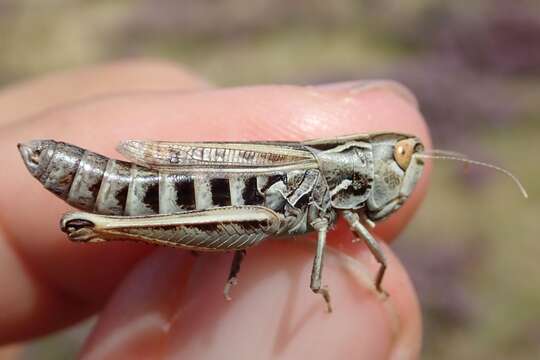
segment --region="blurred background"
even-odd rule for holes
[[[526,1],[360,0],[294,0],[221,0],[106,0],[0,0],[0,85],[6,85],[52,71],[84,65],[139,56],[162,58],[186,64],[221,87],[266,82],[307,84],[369,78],[394,78],[404,83],[416,93],[432,131],[435,147],[463,152],[474,158],[505,166],[522,179],[531,197],[525,201],[509,179],[487,169],[471,167],[465,172],[461,165],[436,162],[430,192],[422,209],[394,246],[411,274],[421,300],[425,327],[423,359],[540,359],[540,260],[539,217],[540,173],[539,169],[540,105],[540,1]],[[19,347],[2,350],[5,357],[24,359],[73,359],[92,322]]]

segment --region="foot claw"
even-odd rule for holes
[[[225,285],[224,290],[224,296],[227,301],[231,301],[232,299],[230,295],[230,293],[233,287],[237,285],[238,281],[236,277],[232,277],[234,278],[229,279]]]
[[[322,296],[325,302],[327,309],[326,309],[328,313],[332,313],[333,311],[332,304],[331,306],[330,294],[328,289],[327,286],[324,286],[315,292],[321,295],[323,295]]]
[[[377,292],[382,299],[383,300],[385,300],[390,296],[389,293],[380,287],[379,287],[375,289],[377,290]]]

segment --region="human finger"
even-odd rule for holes
[[[27,139],[48,137],[67,141],[111,156],[117,141],[128,138],[150,138],[176,140],[259,140],[276,139],[295,140],[316,137],[328,137],[347,133],[389,130],[416,134],[429,143],[427,130],[416,108],[393,91],[378,87],[364,87],[365,90],[324,89],[283,86],[267,86],[204,91],[195,93],[135,94],[104,99],[50,112],[37,119],[6,128],[0,136],[0,149],[6,156],[7,166],[13,171],[2,180],[9,191],[0,199],[1,219],[6,235],[6,243],[14,252],[5,256],[26,266],[16,263],[8,271],[19,276],[18,290],[10,295],[19,302],[6,319],[4,329],[10,329],[9,334],[28,334],[29,328],[40,331],[60,326],[89,313],[103,302],[136,259],[147,250],[136,244],[111,244],[104,246],[79,246],[67,242],[56,226],[57,220],[68,208],[66,204],[52,198],[27,173],[15,150],[15,143]],[[403,223],[419,201],[419,190],[395,216]],[[382,234],[396,232],[397,225],[381,225]],[[30,208],[45,208],[37,217],[27,212]]]
[[[168,91],[177,91],[210,88],[209,83],[181,66],[161,60],[137,59],[86,67],[57,72],[0,89],[0,127],[15,121],[20,121],[44,111],[62,106],[66,104],[98,97],[122,94],[131,92]]]

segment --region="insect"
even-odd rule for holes
[[[384,293],[382,283],[387,264],[383,250],[368,229],[377,222],[398,210],[411,194],[423,171],[425,157],[455,159],[454,153],[440,152],[427,153],[418,137],[395,133],[363,134],[300,142],[175,142],[131,140],[120,143],[117,149],[133,163],[111,159],[69,144],[52,140],[34,140],[18,146],[27,169],[47,189],[83,212],[66,213],[61,220],[61,229],[75,242],[96,242],[128,239],[198,251],[234,251],[231,269],[223,292],[228,300],[230,289],[236,282],[245,250],[272,236],[286,236],[314,232],[318,234],[310,285],[311,291],[324,297],[328,312],[332,310],[328,288],[322,285],[322,271],[327,234],[341,214],[353,232],[364,241],[380,266],[374,281],[377,291]]]

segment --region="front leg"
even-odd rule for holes
[[[371,234],[362,224],[357,213],[348,210],[344,210],[343,214],[351,229],[360,237],[364,239],[370,251],[379,263],[380,267],[375,280],[375,284],[377,291],[386,295],[388,294],[383,290],[381,286],[385,271],[387,267],[387,262],[384,254],[382,249],[377,241]]]
[[[325,219],[317,219],[312,224],[313,228],[318,232],[317,249],[313,264],[310,287],[314,293],[322,295],[326,303],[328,313],[332,312],[332,309],[330,299],[330,295],[327,287],[322,285],[322,272],[324,257],[324,252],[326,240],[326,236],[328,231],[328,221]]]

